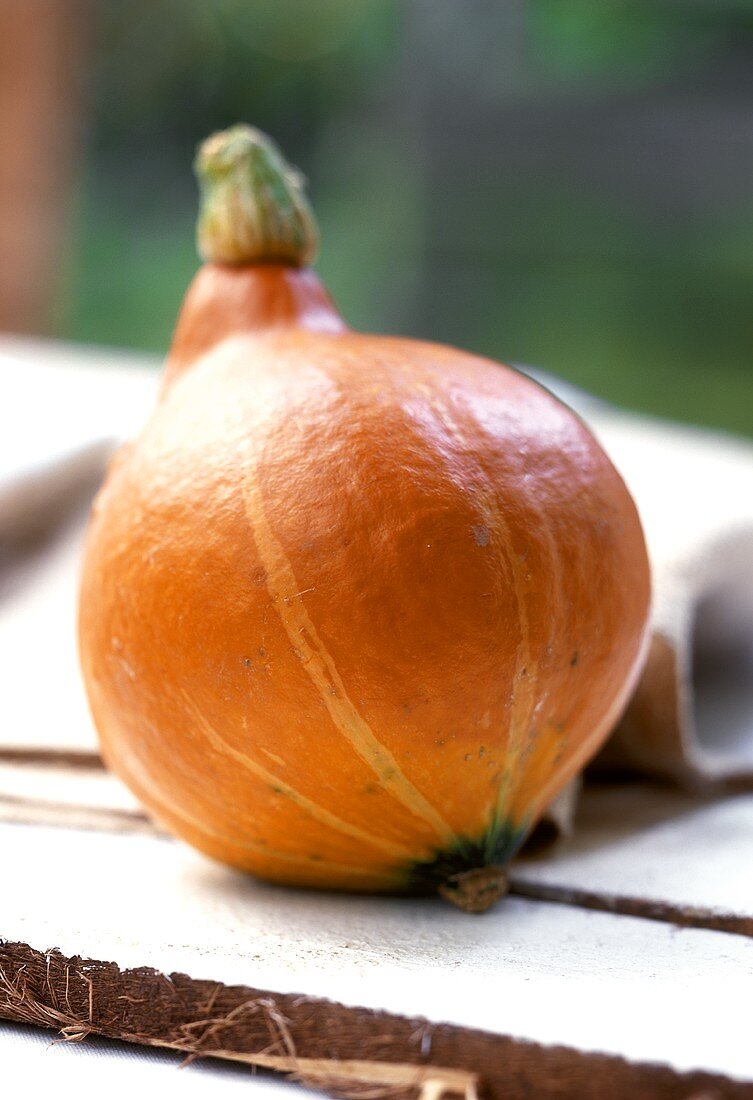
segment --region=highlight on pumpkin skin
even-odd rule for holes
[[[311,267],[319,236],[298,175],[264,134],[242,125],[208,138],[195,158],[202,198],[197,240],[204,260],[182,309],[157,410],[139,439],[112,465],[92,515],[82,575],[80,645],[87,692],[105,759],[168,830],[217,860],[277,883],[359,892],[436,893],[468,912],[481,912],[504,894],[506,866],[548,803],[604,741],[638,676],[648,634],[648,564],[638,515],[621,479],[584,425],[545,390],[505,366],[438,344],[350,332]]]

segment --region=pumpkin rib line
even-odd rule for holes
[[[513,790],[513,772],[522,755],[526,729],[533,711],[535,695],[534,689],[538,679],[538,664],[532,660],[530,644],[530,622],[524,592],[524,582],[508,525],[497,504],[487,497],[483,504],[493,513],[497,526],[503,534],[503,554],[511,571],[521,633],[521,639],[518,647],[512,688],[509,749],[506,776],[495,801],[494,814],[495,821],[500,820],[505,802]],[[519,687],[522,681],[526,682],[524,692],[520,694]]]
[[[303,668],[317,689],[336,728],[377,776],[382,787],[415,816],[430,826],[446,844],[457,840],[455,832],[438,811],[405,776],[395,758],[378,740],[348,696],[344,684],[305,607],[293,569],[266,516],[261,488],[254,474],[247,469],[242,482],[242,496],[250,528],[265,570],[267,589],[295,653],[299,656]]]
[[[539,519],[540,527],[544,534],[549,551],[552,571],[555,576],[555,583],[558,596],[562,595],[564,587],[561,558],[558,553],[551,523],[538,503],[536,495],[532,494],[530,502]],[[527,812],[529,824],[536,821],[542,812],[549,804],[553,788],[559,785],[560,789],[566,784],[561,781],[561,775],[556,772],[534,800]],[[571,767],[566,782],[571,780],[588,757],[582,747],[575,755],[578,762],[578,767]],[[556,755],[564,751],[567,742],[563,737],[556,750]],[[518,780],[518,794],[523,777]],[[535,672],[538,673],[538,665]],[[590,738],[588,743],[590,749]]]
[[[163,806],[168,814],[172,815],[202,834],[236,848],[256,853],[269,858],[311,869],[331,870],[341,873],[373,877],[375,870],[326,860],[309,861],[306,857],[284,852],[254,841],[245,841],[211,828],[204,822],[193,816],[164,795],[163,791],[156,795],[150,781],[135,780],[129,773],[128,785],[135,790],[140,787],[148,792],[148,800],[158,809]]]
[[[520,728],[528,724],[534,705],[534,688],[538,678],[538,665],[532,661],[530,646],[530,623],[524,593],[524,582],[508,525],[498,505],[489,491],[483,489],[478,492],[477,501],[480,510],[494,519],[490,526],[499,529],[504,537],[501,543],[502,553],[511,572],[521,634],[520,642],[518,646],[512,687],[509,732],[510,736],[508,752],[509,756],[504,778],[494,801],[488,839],[489,850],[493,849],[504,805],[513,787],[512,780],[513,770],[521,755],[524,735]],[[438,410],[446,428],[464,450],[465,441],[452,400],[440,389],[436,389]],[[525,678],[525,720],[521,721],[518,713],[518,685]],[[486,470],[479,463],[479,469],[485,481],[489,480]]]
[[[204,735],[215,750],[222,754],[227,755],[262,781],[268,784],[291,799],[295,805],[325,826],[375,847],[393,856],[403,858],[412,856],[411,849],[382,837],[377,837],[345,821],[308,798],[226,741],[204,717],[185,691],[181,691],[183,703],[191,712],[192,720],[196,722]]]

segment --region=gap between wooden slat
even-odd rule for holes
[[[678,926],[726,932],[753,938],[753,917],[682,904],[586,890],[580,888],[529,882],[522,880],[512,873],[509,878],[510,893],[532,900],[570,905],[575,907],[673,924]]]
[[[21,746],[6,746],[0,747],[0,764],[17,764],[21,766],[59,766],[63,768],[74,768],[107,773],[106,768],[99,753],[94,750],[80,749],[32,748]]]

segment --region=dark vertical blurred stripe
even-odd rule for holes
[[[87,35],[87,0],[0,0],[0,330],[23,332],[45,332],[50,330],[64,255],[67,224],[71,209],[75,155],[80,137]]]

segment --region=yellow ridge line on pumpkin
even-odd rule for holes
[[[305,857],[288,853],[269,847],[263,843],[239,839],[210,827],[205,822],[191,814],[165,795],[164,790],[156,791],[150,782],[134,778],[130,772],[128,784],[138,793],[139,788],[149,793],[147,800],[159,807],[164,807],[167,812],[191,826],[199,833],[242,850],[251,852],[283,862],[290,863],[312,870],[320,869],[373,878],[375,874],[374,870],[327,860],[310,860]],[[377,872],[375,877],[388,877]]]
[[[557,592],[560,597],[563,591],[563,581],[562,564],[557,548],[552,529],[551,523],[536,499],[532,494],[531,505],[532,509],[537,515],[548,546],[551,568],[555,578]],[[555,776],[551,779],[544,789],[547,801],[542,804],[538,798],[528,809],[527,815],[533,822],[548,804],[550,791],[554,789],[559,781],[559,775],[555,771]],[[563,751],[564,737],[560,737],[557,747],[550,755],[554,766],[558,755]],[[523,784],[524,775],[520,774],[512,789],[512,798],[513,802]],[[528,746],[532,744],[531,731],[529,729]],[[532,706],[531,715],[535,706],[532,700]],[[558,598],[557,602],[558,606],[561,602]],[[549,641],[553,640],[552,634]]]
[[[494,801],[494,820],[498,821],[504,804],[513,788],[513,771],[521,756],[526,727],[529,725],[534,706],[534,690],[538,677],[538,664],[532,660],[530,645],[530,625],[524,592],[525,580],[508,525],[496,501],[488,490],[479,490],[476,495],[479,507],[488,519],[492,528],[501,531],[504,539],[501,549],[512,575],[513,586],[521,632],[521,640],[517,650],[511,697],[509,732],[510,757],[505,768],[504,778]],[[440,388],[435,388],[435,408],[443,420],[446,428],[460,446],[465,450],[466,442],[450,398]],[[518,685],[525,678],[524,710],[520,707]],[[482,474],[487,477],[486,471],[481,467]]]
[[[535,704],[535,689],[538,679],[538,665],[532,658],[530,643],[530,624],[525,594],[525,577],[513,543],[509,527],[497,504],[490,499],[486,499],[483,504],[493,516],[498,530],[502,532],[504,543],[502,547],[504,557],[512,573],[513,587],[521,633],[521,639],[518,647],[512,689],[509,734],[509,754],[504,779],[495,801],[495,814],[499,819],[508,797],[515,788],[514,771],[521,758],[528,729]],[[518,690],[523,684],[523,691]]]
[[[261,488],[253,472],[247,471],[243,484],[243,496],[248,519],[266,575],[267,588],[293,648],[303,668],[317,689],[334,724],[360,757],[376,774],[382,787],[419,819],[428,824],[438,835],[443,845],[453,845],[458,841],[455,832],[433,805],[426,799],[402,772],[396,759],[378,740],[348,696],[345,686],[305,607],[294,571],[266,516]]]
[[[603,721],[597,724],[591,732],[574,751],[567,770],[569,772],[563,786],[570,782],[588,762],[603,741],[605,731],[615,725],[635,686],[633,682],[628,682],[618,694]],[[555,796],[554,790],[560,777],[552,777],[540,791],[531,808],[531,815],[534,819],[544,811]]]
[[[229,744],[206,719],[185,691],[181,691],[182,703],[189,711],[193,720],[216,751],[231,758],[262,781],[291,799],[293,803],[320,823],[336,831],[368,844],[398,858],[413,860],[416,854],[408,847],[371,834],[345,821],[318,804],[312,801],[244,753]]]

